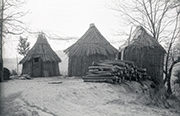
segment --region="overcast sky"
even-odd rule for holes
[[[109,9],[108,7],[112,4],[112,0],[27,0],[27,4],[23,5],[23,8],[20,8],[24,11],[30,11],[27,15],[23,17],[23,21],[28,25],[29,29],[36,32],[40,32],[42,31],[53,37],[57,37],[56,36],[64,38],[69,37],[77,37],[78,39],[86,32],[89,27],[90,23],[94,23],[101,33],[111,44],[117,48],[122,43],[120,43],[124,38],[116,36],[115,33],[119,30],[123,30],[121,29],[125,28],[120,26],[120,17],[117,16],[116,12]],[[10,40],[6,40],[4,44],[4,57],[15,57],[17,54],[17,49],[16,51],[19,35],[18,37],[16,36],[17,37],[12,37],[14,41]],[[49,42],[51,46],[54,50],[63,50],[73,44],[76,40],[66,41],[56,40],[52,40],[48,39]],[[26,35],[31,43],[31,48],[33,45],[37,38],[37,34],[31,35]]]

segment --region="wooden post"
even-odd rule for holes
[[[130,33],[129,37],[127,41],[127,46],[129,46],[132,33],[132,28],[131,26]],[[125,47],[120,50],[121,52],[121,58],[119,59],[124,60],[124,51],[126,46],[123,46]]]

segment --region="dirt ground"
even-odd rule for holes
[[[133,88],[134,91],[130,91],[125,84],[117,85],[119,84],[99,83],[95,83],[85,82],[80,78],[72,78],[54,77],[52,78],[35,78],[31,80],[24,80],[14,79],[7,82],[0,83],[1,89],[1,116],[180,116],[180,114],[171,109],[158,108],[154,106],[145,106],[138,102],[138,96],[143,95],[141,90],[138,88]],[[63,83],[51,84],[54,82],[61,82]]]

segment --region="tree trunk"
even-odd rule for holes
[[[168,74],[167,79],[167,92],[168,94],[172,94],[171,83],[171,74]]]
[[[0,59],[1,60],[0,63],[0,82],[4,81],[3,80],[3,62],[2,61],[4,60]]]
[[[1,3],[2,6],[0,6],[1,7],[0,11],[1,10],[0,14],[1,12],[0,20],[1,18],[0,23],[0,80],[2,83],[3,79],[3,64],[2,51],[2,47],[3,49],[2,45],[3,33],[3,18],[4,4],[4,0],[2,0]]]

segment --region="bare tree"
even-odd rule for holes
[[[124,0],[114,0],[115,6],[111,7],[110,9],[114,10],[121,14],[122,18],[123,18],[128,22],[127,25],[132,26],[142,25],[159,43],[163,42],[168,41],[168,45],[167,50],[165,65],[165,71],[164,69],[165,76],[164,85],[167,81],[168,90],[168,93],[172,93],[170,84],[171,74],[174,65],[178,62],[180,62],[177,58],[175,61],[175,58],[171,57],[171,51],[180,31],[180,27],[178,26],[179,20],[180,8],[180,1],[178,0],[136,0],[128,1],[128,2]]]
[[[25,26],[24,22],[21,21],[21,19],[25,14],[26,16],[27,12],[21,11],[19,11],[19,9],[24,3],[25,5],[25,0],[3,0],[2,4],[3,6],[2,10],[0,10],[0,12],[3,12],[3,18],[1,20],[3,23],[3,28],[2,33],[3,31],[3,36],[5,36],[7,34],[18,35],[22,34],[25,30],[27,30]]]
[[[169,26],[171,26],[175,24],[174,21],[176,20],[177,14],[179,15],[176,10],[180,4],[180,3],[172,0],[133,0],[129,1],[121,0],[114,0],[114,2],[115,6],[112,6],[110,9],[114,10],[121,14],[121,17],[125,19],[127,23],[127,25],[135,26],[140,25],[147,29],[153,36],[157,41],[161,42],[162,39],[167,38],[167,35],[172,35],[172,31],[169,31]]]
[[[0,49],[1,47],[0,52],[0,70],[1,68],[0,73],[1,81],[3,81],[3,67],[2,50],[2,45],[3,37],[5,37],[5,35],[9,34],[14,35],[18,35],[23,33],[26,29],[23,22],[19,19],[22,17],[26,14],[26,13],[22,11],[18,11],[18,9],[21,5],[25,3],[25,1],[23,0],[1,0],[0,3],[0,15],[1,13],[0,22]]]

